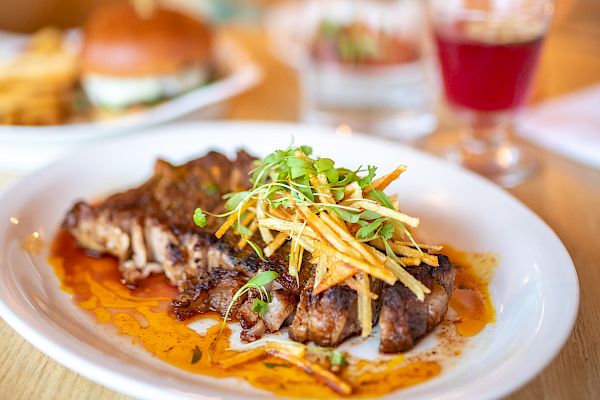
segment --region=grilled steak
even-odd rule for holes
[[[239,152],[233,161],[220,153],[210,152],[205,156],[176,167],[158,159],[152,177],[139,187],[112,196],[98,204],[79,202],[69,211],[63,225],[77,240],[80,246],[90,251],[117,256],[123,284],[133,285],[153,273],[164,273],[173,285],[179,287],[180,293],[172,302],[171,311],[178,320],[185,320],[197,314],[212,311],[225,315],[235,293],[257,272],[271,270],[279,273],[277,280],[268,286],[272,301],[262,318],[251,309],[258,292],[251,290],[233,304],[230,316],[239,320],[243,329],[242,340],[255,341],[267,332],[274,332],[290,324],[290,338],[302,342],[312,341],[321,346],[334,346],[360,332],[356,291],[342,285],[333,287],[315,296],[312,292],[314,271],[312,264],[304,261],[298,281],[287,273],[289,243],[265,261],[260,259],[251,247],[238,248],[239,236],[230,230],[218,241],[213,234],[223,221],[208,215],[206,228],[195,227],[192,216],[197,207],[214,212],[224,212],[222,194],[247,189],[249,172],[254,158],[244,152]],[[381,320],[381,352],[396,352],[408,349],[442,320],[446,311],[454,277],[451,265],[446,257],[439,255],[440,267],[432,268],[423,265],[408,270],[433,291],[420,303],[411,292],[400,283],[388,287],[377,280],[372,280],[371,291],[379,295],[379,299],[373,302],[373,324]],[[260,235],[256,234],[252,240],[262,246]]]
[[[110,197],[98,205],[78,202],[67,215],[64,225],[85,249],[113,255],[119,259],[122,278],[124,282],[131,285],[153,273],[164,272],[171,282],[181,288],[187,277],[202,274],[209,264],[233,263],[228,257],[222,257],[221,246],[212,235],[220,222],[209,216],[207,229],[200,231],[195,225],[191,217],[196,207],[218,212],[223,210],[222,195],[231,191],[243,190],[248,186],[247,178],[253,158],[244,152],[239,152],[234,163],[221,153],[211,152],[205,156],[178,167],[161,160],[156,161],[153,177],[139,187]]]
[[[431,267],[423,263],[419,266],[406,268],[410,273],[431,289],[431,293],[426,296],[423,302],[419,301],[413,293],[400,282],[392,286],[386,285],[383,291],[383,303],[379,322],[381,332],[380,351],[386,353],[395,353],[408,350],[413,347],[419,339],[434,329],[443,319],[447,310],[454,280],[454,271],[448,258],[443,255],[438,255],[439,267]]]
[[[358,297],[355,291],[346,286],[335,286],[317,295],[312,295],[312,283],[306,286],[301,295],[294,319],[290,327],[289,334],[291,339],[304,343],[311,341],[320,346],[329,347],[337,345],[346,339],[361,332],[361,327],[358,317]],[[373,325],[377,322],[381,302],[375,300],[372,304],[373,312]],[[376,279],[371,286],[371,292],[380,295],[382,283]]]
[[[195,226],[192,216],[196,207],[217,212],[223,211],[222,194],[246,189],[253,158],[241,151],[233,162],[220,153],[212,152],[205,156],[180,166],[174,166],[165,161],[157,161],[153,176],[138,188],[114,195],[97,205],[79,202],[67,214],[64,226],[78,241],[81,246],[93,252],[112,255],[118,258],[123,283],[134,285],[152,273],[165,273],[173,285],[177,285],[181,293],[172,303],[171,310],[180,321],[200,313],[215,311],[224,315],[233,296],[242,285],[260,270],[274,270],[280,274],[274,287],[273,298],[278,306],[264,316],[260,323],[265,325],[264,331],[277,331],[294,311],[302,285],[287,273],[288,262],[283,256],[288,249],[284,248],[265,262],[261,260],[249,246],[241,250],[236,246],[240,237],[228,231],[220,241],[213,234],[222,222],[209,216],[207,227],[202,230]],[[300,282],[305,282],[311,274],[312,266],[306,265],[302,272]],[[231,316],[237,316],[237,308],[247,299],[243,297],[233,306]],[[247,323],[248,330],[254,327]],[[253,238],[260,243],[260,237]]]

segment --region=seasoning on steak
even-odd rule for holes
[[[406,287],[402,283],[398,282],[392,286],[386,285],[383,290],[383,303],[379,321],[381,334],[380,351],[386,353],[395,353],[408,350],[415,346],[418,340],[434,329],[443,319],[446,313],[454,281],[454,270],[447,256],[438,255],[439,267],[431,267],[423,263],[416,267],[408,267],[406,270],[431,289],[431,293],[426,295],[424,301],[419,301],[413,293]]]
[[[224,315],[234,295],[240,287],[260,270],[273,270],[279,273],[273,298],[273,308],[260,319],[267,332],[277,331],[294,311],[301,288],[295,278],[287,274],[288,262],[284,256],[287,247],[265,261],[261,261],[249,245],[241,250],[236,246],[239,239],[232,231],[226,233],[220,241],[213,235],[223,221],[208,216],[207,227],[201,229],[195,226],[192,217],[196,207],[215,212],[224,211],[222,195],[229,192],[243,190],[248,187],[248,175],[254,159],[245,152],[239,152],[233,162],[220,153],[212,152],[205,156],[180,166],[174,166],[165,161],[157,161],[153,176],[138,188],[114,195],[97,205],[79,202],[70,210],[63,225],[78,241],[79,245],[93,252],[113,255],[119,259],[119,266],[123,283],[134,285],[152,273],[165,273],[169,280],[180,289],[180,295],[172,301],[171,310],[180,321],[200,313],[214,311]],[[312,269],[308,264],[299,278],[302,283],[310,276]],[[236,315],[238,307],[246,300],[243,296],[232,308],[232,316]],[[260,237],[254,237],[255,242],[260,243]]]
[[[230,316],[239,320],[243,330],[241,336],[244,341],[254,341],[267,332],[274,332],[285,326],[290,325],[289,335],[294,340],[302,342],[311,341],[322,346],[334,346],[362,331],[358,316],[358,299],[355,291],[344,285],[335,286],[317,295],[312,294],[314,268],[308,260],[303,263],[298,280],[288,274],[288,243],[265,261],[260,259],[249,245],[240,250],[237,245],[240,237],[230,230],[218,241],[214,235],[223,219],[207,216],[207,226],[201,229],[194,225],[192,216],[197,207],[217,213],[224,211],[223,194],[248,189],[249,175],[254,158],[241,150],[233,161],[216,151],[177,167],[159,159],[156,163],[153,176],[141,186],[112,196],[97,205],[79,201],[68,213],[63,225],[77,240],[80,246],[90,251],[117,256],[123,284],[134,285],[153,273],[164,273],[173,285],[179,288],[180,294],[172,301],[171,311],[178,320],[185,320],[197,314],[214,311],[224,316],[236,292],[252,277],[261,271],[276,271],[280,276],[267,287],[272,300],[266,313],[261,317],[251,309],[258,292],[251,290],[233,304]],[[399,282],[392,286],[384,285],[379,280],[371,279],[371,291],[380,297],[372,302],[374,324],[381,319],[381,352],[395,352],[407,350],[441,321],[446,312],[454,278],[451,264],[445,256],[438,256],[440,266],[435,268],[424,265],[407,270],[433,291],[420,303],[413,293]],[[256,233],[252,240],[264,247],[260,235]]]
[[[301,295],[294,319],[290,327],[289,334],[291,339],[304,343],[311,341],[320,346],[329,347],[335,346],[347,339],[361,332],[361,326],[358,316],[358,297],[356,292],[348,287],[340,285],[332,287],[317,295],[312,294],[312,283],[305,287]],[[377,323],[381,301],[372,301],[373,313],[373,326]],[[379,296],[381,290],[382,282],[378,280],[372,280],[371,291]]]
[[[148,181],[137,188],[113,195],[98,205],[79,202],[69,212],[64,223],[65,228],[76,238],[81,246],[92,251],[113,255],[119,259],[121,276],[124,282],[131,285],[145,278],[151,273],[164,273],[173,284],[181,288],[189,276],[201,275],[209,264],[232,264],[237,255],[233,250],[235,246],[228,248],[228,258],[219,251],[223,247],[212,235],[220,224],[216,218],[208,217],[206,229],[201,230],[196,227],[192,218],[195,208],[199,207],[214,212],[224,211],[222,197],[227,192],[243,190],[249,186],[248,173],[251,169],[253,158],[244,152],[239,152],[234,162],[218,152],[210,152],[205,156],[176,167],[161,159],[156,162],[153,175]],[[235,269],[235,264],[228,267]]]

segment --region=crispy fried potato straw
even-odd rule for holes
[[[399,212],[380,205],[372,202],[364,201],[357,201],[352,204],[356,207],[360,207],[364,209],[376,212],[382,216],[388,217],[394,219],[398,221],[406,224],[414,228],[418,227],[419,223],[419,219]]]
[[[318,262],[316,266],[314,279],[313,290],[315,290],[326,275],[328,271],[328,267],[329,259],[328,255],[326,253],[325,246],[326,246],[325,242],[321,241],[319,243],[319,253]]]
[[[334,198],[330,190],[327,186],[328,182],[326,176],[322,173],[315,176],[310,179],[311,184],[315,187],[315,190],[322,196],[318,196],[319,202],[326,204],[335,204]]]
[[[418,258],[428,265],[435,267],[439,266],[439,262],[437,257],[428,253],[424,253],[416,249],[393,241],[389,241],[388,244],[392,250],[396,255],[414,258]],[[385,245],[381,239],[377,239],[370,242],[369,243],[380,250],[385,251]]]
[[[250,206],[254,205],[254,201],[249,201],[243,205],[239,210],[240,211],[235,212],[229,216],[223,225],[219,228],[215,234],[216,237],[220,239],[235,222],[238,218],[238,214],[242,215],[241,214],[247,210]]]
[[[349,396],[352,392],[352,387],[346,382],[338,376],[320,365],[303,358],[278,349],[273,349],[268,352],[269,354],[289,362],[300,368],[309,375],[314,377],[317,381],[327,386],[340,395]]]
[[[334,286],[343,282],[354,275],[359,271],[349,264],[342,262],[335,262],[329,269],[325,275],[313,291],[313,295],[317,295],[330,288]]]
[[[258,223],[256,218],[252,220],[252,221],[248,227],[249,230],[252,234],[253,235],[256,231],[258,227]],[[238,241],[237,246],[237,248],[241,250],[242,249],[247,245],[249,237],[247,238],[243,237]]]
[[[289,260],[288,267],[288,271],[291,276],[295,277],[298,283],[299,277],[299,271],[301,266],[303,255],[304,248],[299,244],[297,238],[292,237],[291,242],[291,247]]]
[[[411,290],[420,301],[424,301],[424,295],[430,293],[430,289],[415,278],[403,268],[403,267],[393,260],[374,248],[372,248],[373,254],[380,260],[385,263],[385,266],[410,290]]]
[[[362,271],[365,272],[373,277],[381,280],[391,285],[395,283],[397,279],[393,272],[384,266],[385,259],[380,260],[379,264],[371,264],[360,259],[353,257],[325,244],[323,244],[327,252],[332,258],[345,262]]]
[[[266,246],[263,250],[265,257],[269,257],[285,243],[289,236],[287,232],[279,232],[275,237],[273,241]]]
[[[346,186],[344,190],[344,200],[351,200],[362,199],[363,197],[362,193],[363,193],[358,182],[352,182],[352,183]]]
[[[262,193],[261,193],[257,201],[256,210],[256,216],[259,221],[265,218],[264,201]],[[270,230],[266,228],[259,225],[258,229],[262,239],[266,245],[272,242],[274,238]]]
[[[368,274],[358,273],[355,278],[358,285],[358,315],[361,326],[361,337],[367,337],[372,332],[372,310],[370,286]]]
[[[439,245],[430,245],[419,243],[417,243],[418,247],[422,249],[430,250],[435,251],[439,251],[443,249],[443,246]],[[396,241],[392,242],[394,243],[410,247],[414,247],[416,245],[412,242],[399,240],[401,241]]]
[[[403,165],[400,165],[393,171],[387,175],[377,179],[363,189],[364,192],[366,193],[374,189],[380,190],[382,191],[400,176],[404,172],[406,171],[407,167]]]
[[[357,281],[354,277],[351,277],[347,279],[342,283],[344,284],[352,289],[358,293],[360,291],[364,289],[359,285]],[[380,297],[378,295],[374,293],[369,291],[370,292],[366,293],[372,300],[376,300]]]
[[[320,216],[323,221],[333,230],[337,228],[337,232],[344,241],[362,255],[362,257],[366,259],[366,261],[376,264],[379,262],[377,260],[366,247],[368,245],[356,241],[355,237],[350,234],[346,226],[343,222],[337,222],[326,213],[321,213]]]
[[[273,230],[281,232],[287,232],[291,235],[297,235],[301,232],[303,237],[309,237],[314,239],[318,239],[320,237],[308,226],[303,227],[303,223],[298,222],[286,221],[281,220],[274,218],[265,218],[259,221],[259,226],[261,226]]]
[[[346,245],[342,239],[327,225],[311,211],[308,207],[296,204],[290,195],[289,199],[291,203],[311,228],[325,241],[341,252],[347,252],[354,257],[360,257],[360,253],[353,248]]]

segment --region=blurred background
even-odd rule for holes
[[[80,144],[118,133],[139,131],[143,127],[172,120],[196,120],[210,118],[297,121],[329,125],[335,129],[364,132],[408,143],[462,164],[508,187],[518,184],[540,167],[517,143],[523,139],[594,167],[600,167],[600,124],[594,111],[600,98],[600,2],[593,0],[424,1],[420,0],[161,0],[114,1],[108,0],[5,0],[0,18],[0,150],[0,166],[16,169],[37,167]],[[94,65],[102,58],[124,61],[128,57],[115,32],[109,39],[91,40],[94,15],[118,2],[135,8],[137,19],[145,20],[146,9],[171,9],[202,22],[212,32],[207,71],[189,70],[190,60],[182,58],[177,77],[151,71],[142,76],[130,73],[125,66]],[[155,59],[179,59],[154,46]],[[468,52],[479,52],[470,65]],[[522,58],[510,56],[525,50]],[[483,98],[472,97],[473,93],[483,93]],[[520,139],[513,140],[514,131]]]

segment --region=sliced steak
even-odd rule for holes
[[[288,261],[282,256],[274,255],[265,262],[259,259],[250,246],[238,250],[239,237],[229,230],[220,241],[213,235],[223,220],[207,216],[207,227],[201,229],[194,225],[192,216],[197,207],[216,213],[224,211],[222,194],[247,189],[249,173],[254,159],[245,152],[239,152],[233,161],[219,153],[211,152],[205,156],[176,167],[161,159],[156,162],[153,176],[141,186],[112,196],[98,204],[79,202],[69,211],[63,225],[77,240],[80,246],[96,253],[109,254],[118,258],[122,282],[132,286],[152,273],[164,273],[182,292],[172,303],[171,311],[181,321],[200,313],[214,311],[224,315],[234,293],[260,270],[273,270],[279,273],[278,284],[282,291],[274,296],[273,310],[264,315],[265,330],[276,331],[293,312],[302,286],[287,273]],[[244,301],[244,296],[233,306],[231,315],[235,317],[237,309]],[[306,281],[312,269],[308,265],[301,279]],[[288,297],[283,290],[292,291]],[[258,235],[253,240],[260,244]],[[285,254],[286,248],[282,248],[280,254]]]
[[[248,189],[248,174],[255,160],[245,152],[239,152],[234,161],[215,151],[205,156],[179,166],[174,166],[165,161],[157,160],[152,178],[138,187],[112,196],[97,205],[84,202],[75,203],[62,224],[77,240],[80,246],[94,253],[108,254],[118,257],[122,282],[131,286],[153,273],[164,273],[173,285],[179,287],[180,293],[172,302],[171,311],[178,320],[185,320],[197,314],[213,311],[224,315],[236,292],[259,271],[275,271],[279,273],[277,280],[269,286],[272,302],[262,318],[251,310],[254,292],[243,296],[233,304],[230,317],[239,319],[243,328],[242,339],[249,341],[256,340],[267,332],[272,332],[290,324],[290,338],[302,342],[312,341],[321,346],[334,346],[359,333],[361,328],[358,318],[358,299],[355,291],[344,285],[335,286],[317,295],[312,294],[313,265],[308,262],[303,263],[298,281],[287,273],[289,248],[288,243],[266,261],[260,259],[251,247],[238,248],[239,236],[230,230],[219,241],[213,235],[224,220],[208,216],[206,228],[195,227],[192,216],[197,207],[216,213],[224,211],[222,194]],[[444,318],[454,278],[452,267],[445,256],[439,256],[440,267],[432,268],[423,265],[408,270],[433,291],[422,303],[400,283],[383,288],[379,280],[371,280],[371,291],[379,295],[378,300],[372,302],[374,325],[380,314],[382,338],[380,348],[384,352],[403,351],[413,346],[417,340],[435,327]],[[263,246],[257,233],[252,240]]]
[[[156,162],[153,176],[139,187],[114,195],[97,205],[79,202],[69,211],[63,225],[78,241],[81,246],[94,252],[113,255],[119,259],[122,278],[125,283],[132,285],[152,273],[164,272],[173,284],[182,287],[187,277],[202,273],[210,258],[213,264],[227,264],[230,260],[230,251],[219,262],[215,261],[223,254],[219,252],[223,245],[216,242],[213,234],[222,221],[208,216],[208,226],[203,231],[195,226],[192,217],[196,206],[214,212],[223,211],[222,195],[228,192],[242,190],[248,187],[248,175],[254,159],[245,152],[239,152],[233,161],[218,152],[210,152],[205,156],[176,167],[161,159]],[[238,266],[228,265],[230,269]]]
[[[329,347],[337,345],[346,339],[361,332],[361,326],[358,316],[358,297],[356,292],[348,287],[343,285],[334,286],[317,295],[312,294],[312,283],[304,287],[293,321],[290,326],[289,335],[293,340],[305,343],[311,341],[320,346]],[[377,322],[380,306],[380,301],[372,301],[373,325]],[[381,288],[381,281],[373,280],[371,287],[372,292],[379,295]]]
[[[447,310],[454,280],[454,271],[449,259],[443,255],[437,255],[439,262],[439,267],[432,267],[422,264],[417,267],[410,267],[406,270],[431,289],[431,293],[425,296],[425,300],[421,303],[411,291],[400,282],[392,286],[385,285],[382,295],[383,303],[379,321],[381,334],[380,351],[386,353],[395,353],[408,350],[416,344],[418,340],[434,329],[443,319]]]
[[[247,278],[238,272],[224,269],[213,269],[210,274],[208,279],[197,278],[191,279],[195,282],[182,294],[172,301],[171,310],[178,320],[184,320],[192,317],[197,314],[212,311],[217,312],[224,316],[228,307],[231,302],[234,295],[246,282]],[[246,298],[240,298],[234,305],[234,309],[242,303]]]
[[[254,291],[242,305],[237,309],[237,316],[243,329],[241,336],[242,340],[249,342],[255,341],[268,332],[276,332],[288,321],[295,311],[298,303],[298,296],[282,288],[277,288],[270,291],[271,301],[265,314],[261,317],[256,313],[252,311],[252,305],[258,294]]]

